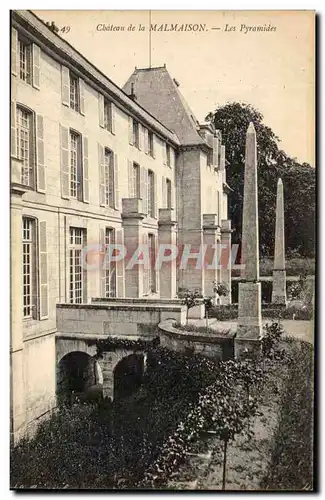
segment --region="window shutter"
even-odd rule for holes
[[[45,192],[46,186],[45,160],[44,143],[44,120],[42,115],[36,115],[36,148],[37,170],[37,190],[41,192]]]
[[[146,295],[149,293],[149,270],[145,268],[147,267],[144,265],[142,266],[143,270],[143,294]],[[148,252],[148,236],[147,232],[144,232],[143,234],[142,241],[144,246],[147,250]]]
[[[220,227],[220,193],[218,189],[217,194],[217,216],[218,224]]]
[[[149,152],[149,133],[147,128],[144,128],[144,148],[145,154],[148,154]]]
[[[85,84],[83,79],[79,78],[79,85],[80,103],[80,113],[83,115],[85,115]]]
[[[41,52],[40,47],[36,46],[38,45],[33,44],[32,47],[32,53],[33,51],[32,60],[33,67],[32,72],[33,70],[32,81],[33,87],[37,88],[38,90],[40,87],[40,72],[41,56]]]
[[[140,151],[144,149],[144,130],[143,126],[139,123],[138,125],[139,141],[139,146],[138,148]]]
[[[16,157],[17,153],[17,143],[16,114],[16,103],[15,101],[11,101],[11,156]]]
[[[89,203],[89,170],[88,149],[88,138],[84,136],[83,139],[83,159],[82,157],[83,165],[83,201],[87,203]]]
[[[105,265],[106,259],[105,236],[105,227],[100,227],[99,230],[99,240],[100,254],[100,258],[98,259],[99,263],[99,282],[100,280],[99,286],[100,284],[99,289],[100,297],[103,297],[102,298],[106,296],[106,269]]]
[[[155,158],[156,158],[155,151],[155,143],[156,141],[155,136],[153,133],[152,140],[152,157]]]
[[[98,150],[99,170],[99,190],[100,202],[100,206],[105,206],[105,175],[104,154],[104,147],[98,143]]]
[[[168,208],[167,205],[167,186],[166,179],[163,175],[162,180],[162,207],[164,208]]]
[[[154,259],[152,272],[154,273],[155,285],[155,291],[156,293],[159,292],[159,271],[155,269],[155,265],[158,253],[158,239],[156,235],[154,240],[155,242],[155,255]]]
[[[173,182],[171,182],[171,209],[175,209],[176,208],[175,195],[175,186]]]
[[[219,161],[218,163],[219,155],[219,139],[216,137],[214,137],[213,140],[213,166],[217,168],[219,167]]]
[[[115,121],[116,111],[114,103],[112,101],[111,106],[111,131],[115,136]]]
[[[142,203],[142,210],[144,214],[148,214],[148,175],[147,170],[145,167],[141,167],[140,176],[140,184]]]
[[[12,28],[11,49],[11,73],[16,76],[17,76],[18,61],[19,56],[18,45],[18,33],[16,29]]]
[[[61,83],[62,103],[67,106],[70,106],[70,84],[69,69],[66,67],[62,65],[61,68]]]
[[[69,198],[70,190],[70,176],[69,153],[69,129],[60,125],[60,136],[61,158],[61,194],[62,198]]]
[[[166,143],[163,143],[163,164],[166,164],[167,162],[166,146]]]
[[[114,208],[118,210],[119,210],[120,206],[119,194],[118,171],[118,157],[116,153],[114,155]]]
[[[154,177],[153,202],[154,208],[153,212],[154,218],[157,218],[158,214],[157,205],[157,192],[158,194],[157,187],[157,175],[158,174],[154,173]]]
[[[46,221],[40,221],[39,224],[39,287],[40,285],[39,294],[39,312],[40,320],[47,319],[49,315],[49,302],[48,279],[48,273],[47,250],[47,236]]]
[[[134,186],[133,171],[133,164],[129,159],[128,162],[128,194],[129,198],[134,198],[135,196]]]
[[[124,259],[123,259],[116,262],[116,296],[119,297],[123,298],[125,295],[125,274]],[[123,245],[124,243],[124,233],[123,229],[117,229],[115,232],[116,237],[115,238],[116,244],[119,245]]]
[[[170,162],[171,160],[170,164],[171,168],[174,168],[175,166],[175,152],[173,148],[170,148]]]
[[[129,144],[132,145],[133,145],[133,121],[132,117],[129,116],[128,119],[129,136]]]
[[[99,123],[100,127],[104,127],[104,97],[102,94],[98,93],[98,103],[99,119]]]

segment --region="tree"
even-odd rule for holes
[[[202,293],[198,290],[191,290],[187,289],[181,294],[182,302],[185,306],[186,305],[187,309],[186,316],[186,322],[188,325],[188,316],[189,310],[199,304],[200,300],[201,298],[202,300]]]
[[[216,129],[221,130],[223,139],[226,149],[226,157],[229,163],[227,170],[227,181],[233,191],[229,195],[229,215],[234,225],[233,243],[240,243],[241,235],[244,176],[246,131],[250,122],[254,122],[257,138],[259,206],[259,217],[260,245],[261,255],[273,255],[274,245],[275,211],[277,184],[278,179],[281,175],[284,184],[286,244],[288,249],[299,250],[300,254],[308,256],[314,256],[315,236],[315,169],[306,163],[300,164],[279,148],[280,140],[268,126],[263,123],[263,115],[251,105],[233,102],[218,108],[213,112],[207,115],[206,120],[213,123]]]

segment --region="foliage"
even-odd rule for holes
[[[203,334],[203,335],[207,334],[216,337],[225,337],[232,338],[233,336],[230,329],[224,328],[225,329],[218,328],[218,330],[212,328],[208,328],[208,330],[203,326],[198,326],[190,324],[191,325],[184,325],[176,324],[175,326],[177,329],[185,332]]]
[[[159,344],[159,337],[152,340],[136,339],[125,339],[118,337],[109,337],[106,339],[101,339],[96,341],[97,353],[98,356],[101,357],[103,352],[110,352],[116,349],[121,349],[138,351],[138,350],[142,351]]]
[[[218,282],[214,280],[213,285],[213,290],[219,297],[226,296],[228,295],[229,291],[229,289],[226,283],[218,283]]]
[[[247,424],[250,418],[255,415],[257,408],[257,402],[255,397],[247,398],[240,389],[240,382],[254,385],[259,377],[253,378],[253,369],[247,369],[248,362],[232,361],[220,362],[218,376],[215,381],[202,391],[195,406],[190,405],[190,410],[186,418],[180,421],[174,433],[167,438],[157,459],[149,467],[140,486],[148,488],[162,487],[170,476],[181,463],[185,461],[190,446],[200,435],[201,431],[214,430],[219,438],[225,442],[235,439],[235,436],[247,430]]]
[[[259,236],[261,255],[273,255],[274,248],[275,207],[278,177],[282,177],[284,188],[285,229],[287,249],[305,256],[314,256],[315,246],[315,188],[316,174],[315,169],[306,163],[300,164],[279,148],[279,139],[270,128],[263,123],[263,115],[251,105],[236,102],[232,102],[218,108],[207,116],[206,120],[211,122],[221,131],[226,150],[226,156],[229,163],[227,170],[227,181],[233,191],[229,195],[229,217],[232,221],[234,226],[233,243],[241,243],[241,233],[243,197],[246,131],[250,122],[254,122],[257,138],[258,172],[259,214]]]
[[[188,319],[188,310],[194,307],[200,303],[203,297],[201,292],[198,288],[194,290],[186,289],[184,291],[179,294],[180,298],[182,299],[182,303],[187,306],[187,321]]]
[[[238,317],[238,304],[229,304],[227,305],[219,305],[213,306],[213,307],[209,312],[209,316],[215,318],[220,321],[225,321],[235,319],[239,318]]]
[[[315,275],[315,258],[308,258],[292,257],[291,255],[296,253],[287,248],[286,255],[286,260],[285,264],[286,270],[286,276],[298,276],[305,273],[307,275]],[[273,272],[274,260],[273,255],[271,259],[266,257],[260,260],[260,276],[272,276]],[[233,276],[234,276],[236,271],[234,269]]]
[[[148,348],[147,370],[140,390],[131,397],[110,403],[105,401],[96,406],[91,406],[86,404],[63,407],[49,419],[40,424],[35,436],[29,439],[24,439],[11,450],[11,487],[66,488],[119,488],[134,487],[140,480],[149,466],[159,454],[163,444],[176,429],[180,420],[186,417],[189,405],[194,405],[201,390],[216,379],[218,371],[217,363],[198,355],[188,356],[151,344]]]
[[[263,356],[270,358],[274,357],[277,346],[278,347],[280,339],[284,332],[281,323],[278,321],[274,321],[263,326],[263,334],[261,342],[262,346],[262,352]]]
[[[264,481],[261,485],[263,489],[277,491],[292,490],[297,491],[313,489],[313,451],[313,348],[310,344],[293,339],[292,344],[291,362],[288,369],[288,374],[281,397],[280,416],[273,443],[272,459]]]

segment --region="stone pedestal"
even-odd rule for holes
[[[272,303],[275,304],[282,305],[286,306],[287,302],[286,297],[286,271],[284,270],[273,270],[273,278],[272,299]]]
[[[237,336],[236,340],[240,337],[244,339],[259,339],[261,335],[262,329],[261,300],[261,283],[257,282],[239,283],[239,298],[238,319]]]
[[[143,292],[143,265],[136,264],[131,268],[127,268],[130,261],[134,255],[140,244],[142,244],[142,222],[145,215],[142,212],[142,204],[141,199],[126,198],[122,200],[122,215],[124,234],[124,242],[127,252],[124,260],[125,264],[125,290],[128,298],[137,298],[142,296]]]
[[[176,223],[174,217],[173,210],[169,209],[159,209],[158,250],[158,259],[157,265],[159,266],[156,272],[159,272],[160,282],[160,298],[175,298],[176,294],[176,270],[177,254],[173,255],[174,251],[176,254],[176,234],[177,236]]]
[[[184,231],[178,234],[178,250],[179,254],[178,261],[178,275],[179,281],[178,286],[180,292],[186,289],[204,291],[204,258],[201,262],[201,255],[204,256],[203,245],[203,234],[202,229]]]
[[[205,314],[205,309],[204,304],[200,304],[196,306],[195,306],[188,311],[188,318],[193,319],[203,319]]]
[[[231,220],[221,220],[221,248],[220,271],[220,282],[225,284],[228,288],[228,295],[220,297],[220,304],[225,305],[231,304],[231,231]]]
[[[206,245],[205,263],[204,270],[204,295],[207,296],[215,297],[215,294],[213,290],[214,282],[218,282],[218,272],[220,248],[220,228],[218,225],[217,214],[203,214],[203,244]]]

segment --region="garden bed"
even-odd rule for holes
[[[267,490],[280,491],[292,491],[312,490],[313,486],[312,470],[313,454],[312,438],[313,408],[313,349],[308,343],[292,340],[287,340],[281,344],[290,353],[292,362],[288,364],[281,361],[267,361],[264,368],[265,380],[264,387],[260,397],[260,404],[253,426],[254,433],[251,439],[241,435],[228,447],[227,458],[227,473],[226,490],[239,491],[263,491]],[[202,438],[188,458],[186,462],[168,482],[168,489],[211,490],[222,490],[222,443],[211,435],[208,439]]]

